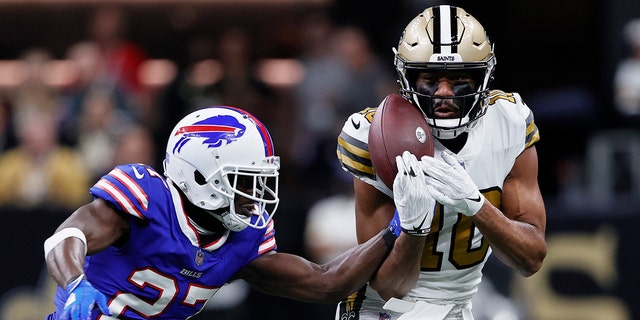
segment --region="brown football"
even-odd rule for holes
[[[374,114],[368,137],[368,145],[371,161],[375,171],[385,184],[392,189],[397,170],[395,158],[406,150],[410,151],[419,159],[423,156],[434,156],[434,142],[430,127],[420,110],[398,94],[389,94],[380,104]]]

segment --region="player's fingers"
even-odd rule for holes
[[[67,320],[80,319],[78,313],[79,312],[77,306],[78,305],[73,305],[64,309],[60,317],[60,319]]]
[[[415,163],[416,165],[418,161],[415,155],[407,151],[405,151],[402,156],[405,163],[411,167],[415,166]]]
[[[415,155],[411,154],[410,155],[409,160],[406,162],[410,163],[410,166],[414,172],[415,176],[416,176],[421,180],[426,174],[423,169],[421,163]]]
[[[97,299],[96,303],[97,303],[99,308],[102,313],[110,316],[111,314],[111,312],[109,311],[107,303],[106,298],[104,295],[100,295]]]
[[[83,300],[78,307],[78,319],[90,319],[91,313],[93,306],[94,302],[92,300],[89,304]]]
[[[417,162],[418,164],[417,158],[413,154],[408,151],[404,151],[402,155],[403,160],[407,171],[410,176],[414,177],[416,176],[417,166]]]
[[[447,173],[450,169],[449,165],[440,160],[434,158],[428,157],[423,157],[420,163],[420,165],[424,173],[428,176],[430,176],[440,180],[442,180],[447,177],[448,173]]]
[[[82,317],[81,319],[91,320],[91,316],[93,307],[88,307],[84,309],[84,312],[82,312]]]
[[[431,176],[427,176],[424,181],[426,185],[432,188],[439,189],[446,187],[444,183],[436,178]]]
[[[410,163],[408,163],[406,158],[403,156],[399,156],[396,158],[396,162],[398,165],[398,172],[402,172],[404,176],[408,177],[413,176],[412,169]]]
[[[432,185],[428,185],[427,187],[430,194],[433,198],[436,201],[444,205],[450,205],[451,199],[448,197],[437,188],[433,187]]]
[[[406,187],[408,176],[406,172],[404,163],[401,156],[396,156],[396,165],[398,169],[398,172],[395,177],[393,183],[394,198],[403,194]]]
[[[68,317],[68,319],[74,320],[77,319],[83,319],[81,318],[80,317],[80,311],[79,311],[77,306],[73,306],[70,310]]]
[[[416,159],[415,155],[408,151],[404,151],[402,155],[403,159],[405,159],[406,162],[410,162],[414,159]]]
[[[460,163],[451,155],[446,152],[442,152],[441,155],[442,159],[450,166],[454,168],[461,167]]]
[[[411,165],[418,163],[418,160],[416,156],[408,151],[406,151],[403,153],[403,157],[405,161],[405,163],[407,163]]]
[[[406,171],[404,162],[402,156],[396,156],[396,165],[399,173],[406,174]]]

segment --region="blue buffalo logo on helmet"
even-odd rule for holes
[[[222,115],[208,118],[190,125],[178,128],[175,135],[183,135],[173,148],[173,153],[179,152],[182,147],[193,138],[206,138],[201,143],[208,145],[208,148],[216,148],[233,142],[244,135],[247,126],[242,125],[234,116]]]

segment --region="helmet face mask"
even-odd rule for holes
[[[475,122],[486,112],[486,100],[489,90],[488,86],[491,79],[495,64],[493,48],[480,23],[461,8],[446,5],[427,8],[410,22],[403,32],[397,48],[394,48],[396,69],[400,79],[401,88],[400,93],[420,108],[431,126],[436,137],[446,139],[454,138],[474,126]],[[419,78],[425,74],[438,79],[442,77],[452,80],[453,96],[435,96],[436,88],[426,88],[417,83]],[[435,111],[437,103],[444,99],[456,104],[459,109],[455,117],[438,117]],[[457,78],[467,79],[456,83]]]
[[[278,191],[279,178],[277,169],[272,169],[253,171],[247,171],[248,168],[232,167],[222,167],[220,171],[222,176],[224,187],[216,190],[232,200],[233,204],[228,212],[223,213],[221,220],[227,228],[233,231],[241,231],[237,228],[243,228],[249,226],[259,229],[263,228],[267,226],[272,215],[270,213],[268,221],[261,213],[263,212],[274,213],[277,208],[279,202]],[[264,160],[279,167],[279,159],[276,157],[269,157]],[[237,225],[236,221],[242,223]]]
[[[272,141],[267,130],[260,121],[243,110],[225,106],[217,106],[198,110],[186,116],[175,126],[167,143],[166,157],[164,161],[165,176],[177,186],[192,204],[210,213],[224,224],[226,228],[232,231],[240,231],[248,226],[259,229],[267,227],[279,203],[278,193],[279,157],[274,155]]]

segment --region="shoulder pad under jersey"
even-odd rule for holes
[[[540,140],[539,132],[534,120],[534,116],[532,111],[524,102],[518,93],[509,93],[499,90],[492,90],[489,95],[489,108],[498,109],[508,120],[517,123],[525,122],[526,133],[525,144],[526,149]]]
[[[156,201],[169,196],[168,187],[164,178],[149,166],[140,164],[128,164],[118,166],[105,175],[90,189],[90,193],[95,197],[101,198],[113,204],[116,208],[133,216],[143,219],[149,219],[148,212],[150,198],[153,197]]]
[[[369,131],[373,117],[377,108],[366,108],[361,111],[353,114],[347,119],[338,138],[337,149],[337,156],[343,169],[358,178],[375,187],[382,192],[390,196],[392,195],[391,191],[376,174],[373,166],[371,162],[368,146],[368,137]]]

